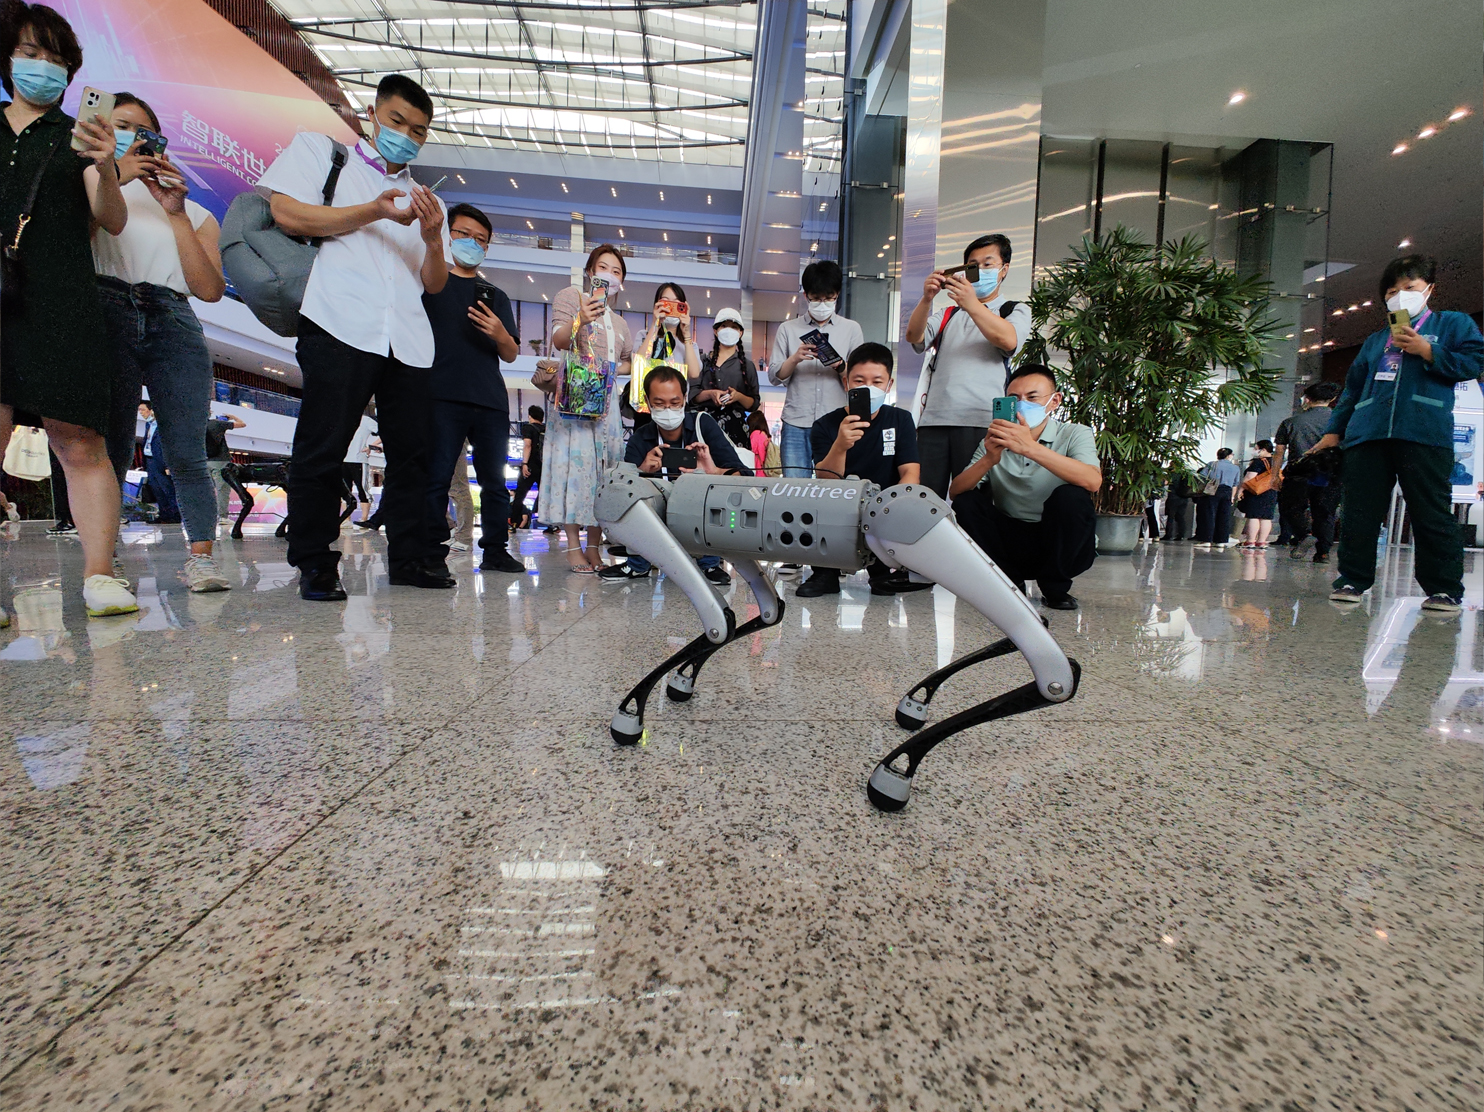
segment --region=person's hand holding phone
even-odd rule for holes
[[[169,216],[185,215],[185,203],[189,190],[184,178],[164,153],[156,157],[146,159],[149,172],[143,176],[145,187]]]
[[[93,162],[100,172],[114,159],[116,146],[116,137],[110,124],[100,115],[96,115],[91,119],[78,118],[71,134],[82,144],[78,152],[79,156]]]
[[[154,173],[154,160],[152,156],[144,152],[143,142],[136,137],[124,156],[117,159],[120,186],[135,180],[148,177]]]
[[[994,420],[988,428],[985,443],[987,452],[993,444],[1001,451],[1009,451],[1024,456],[1028,455],[1039,443],[1022,415],[1017,415],[1016,421]]]
[[[715,402],[721,407],[725,407],[732,403],[732,391],[728,389],[724,391],[719,391]]]
[[[836,438],[835,445],[847,453],[855,444],[859,442],[870,425],[870,421],[862,418],[857,415],[847,413],[841,422]]]
[[[404,226],[409,225],[416,215],[411,206],[402,207],[397,204],[398,199],[408,196],[403,190],[393,188],[384,191],[370,204],[375,214],[372,220],[387,219]]]
[[[715,464],[709,448],[703,441],[698,441],[686,447],[695,452],[698,466],[694,470],[713,475],[723,474],[724,470]],[[681,468],[683,473],[692,471],[692,469]]]
[[[508,331],[498,317],[484,302],[476,300],[470,307],[468,311],[468,317],[473,325],[492,340],[499,341],[508,337]]]
[[[578,319],[581,325],[586,325],[591,323],[604,315],[606,304],[606,298],[595,294],[589,294],[582,298],[579,310]]]
[[[1418,356],[1428,363],[1432,362],[1432,347],[1430,342],[1418,333],[1408,324],[1394,329],[1392,342],[1400,351]]]
[[[925,278],[923,286],[923,299],[930,302],[944,287],[946,280],[945,276],[941,270],[935,270]]]
[[[975,292],[972,284],[968,281],[963,272],[959,272],[948,276],[945,281],[943,288],[960,308],[966,311],[980,304],[978,296]]]
[[[641,463],[639,469],[642,474],[651,475],[660,473],[663,466],[663,451],[661,446],[657,445],[648,452]]]
[[[420,235],[426,246],[441,247],[444,222],[444,217],[442,205],[433,192],[425,186],[417,184],[412,186],[410,209],[419,222]]]

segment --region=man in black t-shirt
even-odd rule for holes
[[[870,394],[872,417],[868,420],[849,413],[846,407],[826,413],[815,421],[810,432],[816,479],[861,478],[875,483],[882,488],[919,481],[920,471],[916,428],[909,412],[884,403],[893,381],[893,357],[889,347],[868,341],[851,350],[841,381],[848,395],[852,390],[865,388]],[[873,594],[884,595],[931,586],[910,582],[905,572],[894,572],[874,559],[867,569]],[[838,569],[816,567],[795,593],[801,598],[840,593],[840,574]]]
[[[212,479],[216,496],[218,520],[228,521],[231,489],[222,476],[223,468],[232,461],[225,436],[230,430],[244,428],[246,423],[234,415],[224,413],[208,418],[205,435],[207,469]]]
[[[482,571],[523,572],[525,566],[508,553],[508,494],[504,481],[509,442],[509,395],[500,371],[500,360],[511,361],[518,355],[517,330],[508,296],[478,275],[493,229],[486,215],[470,204],[457,204],[448,211],[453,262],[446,287],[439,293],[422,297],[435,339],[435,359],[428,379],[432,408],[427,497],[428,553],[425,570],[453,581],[447,570],[449,530],[447,520],[448,491],[466,439],[472,445],[475,471],[481,489]]]
[[[522,465],[517,485],[511,497],[509,518],[512,528],[525,527],[529,514],[524,504],[526,496],[533,485],[539,485],[541,473],[544,436],[544,412],[540,407],[533,405],[526,410],[530,421],[520,423],[520,432],[522,443]]]

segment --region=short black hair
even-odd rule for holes
[[[1013,370],[1011,374],[1006,378],[1005,384],[1006,390],[1011,383],[1021,378],[1033,376],[1042,376],[1047,378],[1050,382],[1054,391],[1059,389],[1059,387],[1055,373],[1050,367],[1040,364],[1022,364]]]
[[[533,405],[528,407],[527,414],[533,420],[540,421],[544,421],[544,410],[538,406]]]
[[[159,118],[147,102],[132,93],[126,92],[115,93],[115,108],[131,105],[136,105],[148,116],[151,122],[151,128],[157,133],[162,133],[162,127]]]
[[[488,235],[492,236],[493,232],[491,221],[482,211],[472,204],[461,202],[448,209],[447,220],[450,229],[455,218],[461,216],[467,217],[474,220],[482,226]]]
[[[1254,443],[1253,447],[1272,453],[1274,450],[1274,443],[1269,439],[1260,439]]]
[[[1308,386],[1303,392],[1303,396],[1312,402],[1319,403],[1332,402],[1342,392],[1339,384],[1327,382],[1320,382]]]
[[[1437,263],[1433,257],[1416,254],[1410,254],[1392,260],[1383,271],[1378,288],[1380,298],[1384,300],[1388,291],[1404,279],[1418,278],[1430,285],[1435,283]]]
[[[993,233],[981,236],[974,240],[963,250],[963,262],[967,264],[973,252],[992,245],[997,249],[1002,265],[1007,265],[1011,260],[1011,241],[1001,233]]]
[[[424,88],[417,82],[402,74],[389,74],[382,78],[377,87],[375,101],[377,105],[394,96],[400,97],[406,101],[414,108],[424,113],[431,123],[434,115],[434,108],[432,100]]]
[[[807,265],[803,271],[800,280],[801,290],[809,297],[825,297],[832,294],[838,295],[842,287],[842,273],[839,264],[832,260],[818,260]]]
[[[1233,453],[1233,449],[1224,447],[1218,450],[1217,455],[1217,460],[1222,460],[1230,457]]]
[[[674,300],[688,303],[688,299],[682,287],[673,281],[667,281],[660,284],[656,289],[654,301],[657,302],[666,295],[662,292],[668,289],[672,291],[670,295]]]
[[[69,83],[83,64],[83,53],[71,24],[57,10],[42,4],[31,4],[15,0],[7,0],[0,7],[0,68],[0,83],[12,98],[16,97],[11,77],[11,60],[20,43],[21,35],[29,26],[38,45],[64,61]]]
[[[647,398],[656,383],[664,381],[674,381],[684,393],[688,385],[686,378],[677,368],[667,364],[661,364],[650,371],[644,378],[644,390]]]
[[[848,357],[844,374],[848,375],[849,371],[858,365],[865,363],[876,363],[884,366],[890,375],[894,375],[894,359],[892,351],[886,345],[876,342],[866,341],[852,349]]]

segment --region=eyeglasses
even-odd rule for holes
[[[650,402],[649,407],[651,411],[657,410],[684,410],[686,401],[682,399],[673,403]]]

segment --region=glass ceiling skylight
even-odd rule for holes
[[[379,78],[390,72],[405,72],[427,87],[437,108],[433,139],[449,143],[732,165],[742,165],[756,30],[756,4],[596,0],[538,2],[493,0],[271,0],[333,72],[354,106],[368,106]],[[838,72],[841,58],[830,52],[819,60]],[[829,92],[811,72],[810,93]]]

